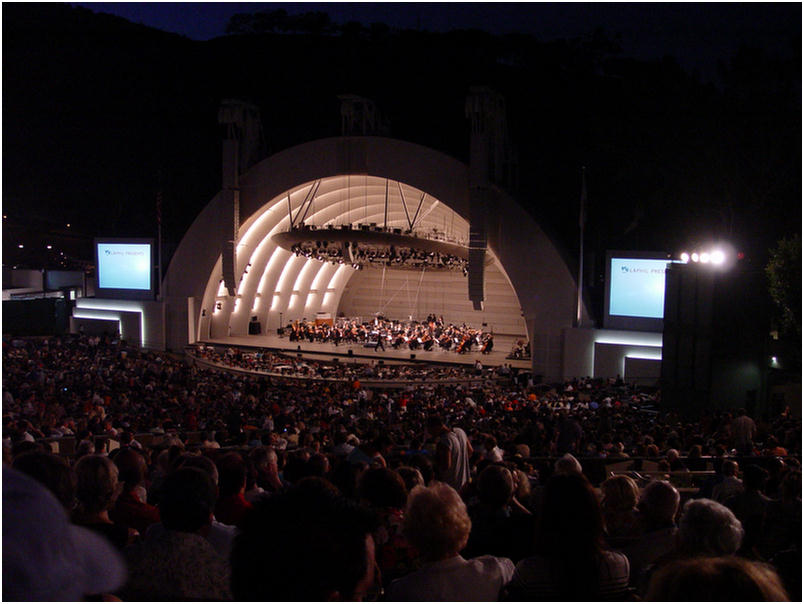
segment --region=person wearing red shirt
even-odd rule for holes
[[[248,511],[252,508],[252,504],[245,499],[246,475],[246,463],[239,453],[232,451],[221,456],[216,463],[219,474],[219,497],[215,509],[215,517],[219,522],[240,527]]]
[[[149,526],[160,521],[160,517],[158,508],[147,503],[143,491],[147,468],[145,460],[141,453],[130,447],[120,448],[114,458],[119,474],[118,480],[123,484],[123,489],[114,506],[109,512],[109,517],[114,523],[138,530],[139,534],[144,534]]]

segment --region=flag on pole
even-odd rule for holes
[[[580,203],[579,218],[579,227],[582,228],[584,227],[586,219],[586,214],[587,194],[585,174],[585,167],[582,167],[582,186]]]

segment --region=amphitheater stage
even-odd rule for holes
[[[477,349],[464,354],[439,349],[427,351],[403,349],[395,350],[389,346],[378,351],[360,344],[349,345],[303,341],[290,341],[288,337],[274,334],[259,334],[261,335],[233,336],[201,340],[201,344],[232,346],[244,349],[266,349],[277,352],[300,355],[305,358],[320,360],[333,360],[337,358],[341,363],[352,359],[362,363],[381,360],[386,363],[429,363],[463,365],[473,365],[478,358],[485,367],[496,367],[506,363],[515,368],[528,371],[532,365],[529,359],[521,360],[506,359],[516,339],[515,337],[495,336],[494,347],[491,353],[483,354]]]

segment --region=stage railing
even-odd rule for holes
[[[456,378],[422,377],[421,379],[411,379],[397,378],[379,379],[371,377],[359,376],[327,377],[313,376],[296,373],[270,372],[224,364],[199,357],[187,351],[187,357],[194,363],[209,369],[245,375],[252,375],[260,377],[269,377],[283,380],[336,383],[352,383],[357,379],[362,386],[373,388],[387,388],[391,389],[411,386],[432,384],[436,382],[441,385],[470,385],[481,384],[490,379],[495,379],[491,375],[487,374],[476,375]]]

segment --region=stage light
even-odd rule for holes
[[[690,255],[686,252],[682,252],[680,255],[680,259],[682,263],[688,263],[690,259]]]
[[[699,255],[697,252],[693,252],[691,256],[692,261],[697,263],[698,261],[699,263]]]
[[[19,243],[18,248],[23,249],[24,247],[24,245],[23,244],[20,244]]]
[[[702,252],[700,256],[700,262],[704,264],[709,263],[710,259],[710,254],[707,252]]]
[[[52,248],[52,245],[48,245],[45,247],[49,250],[53,249]]]
[[[725,253],[721,250],[714,250],[711,254],[711,260],[712,264],[719,265],[724,264],[726,257]]]

